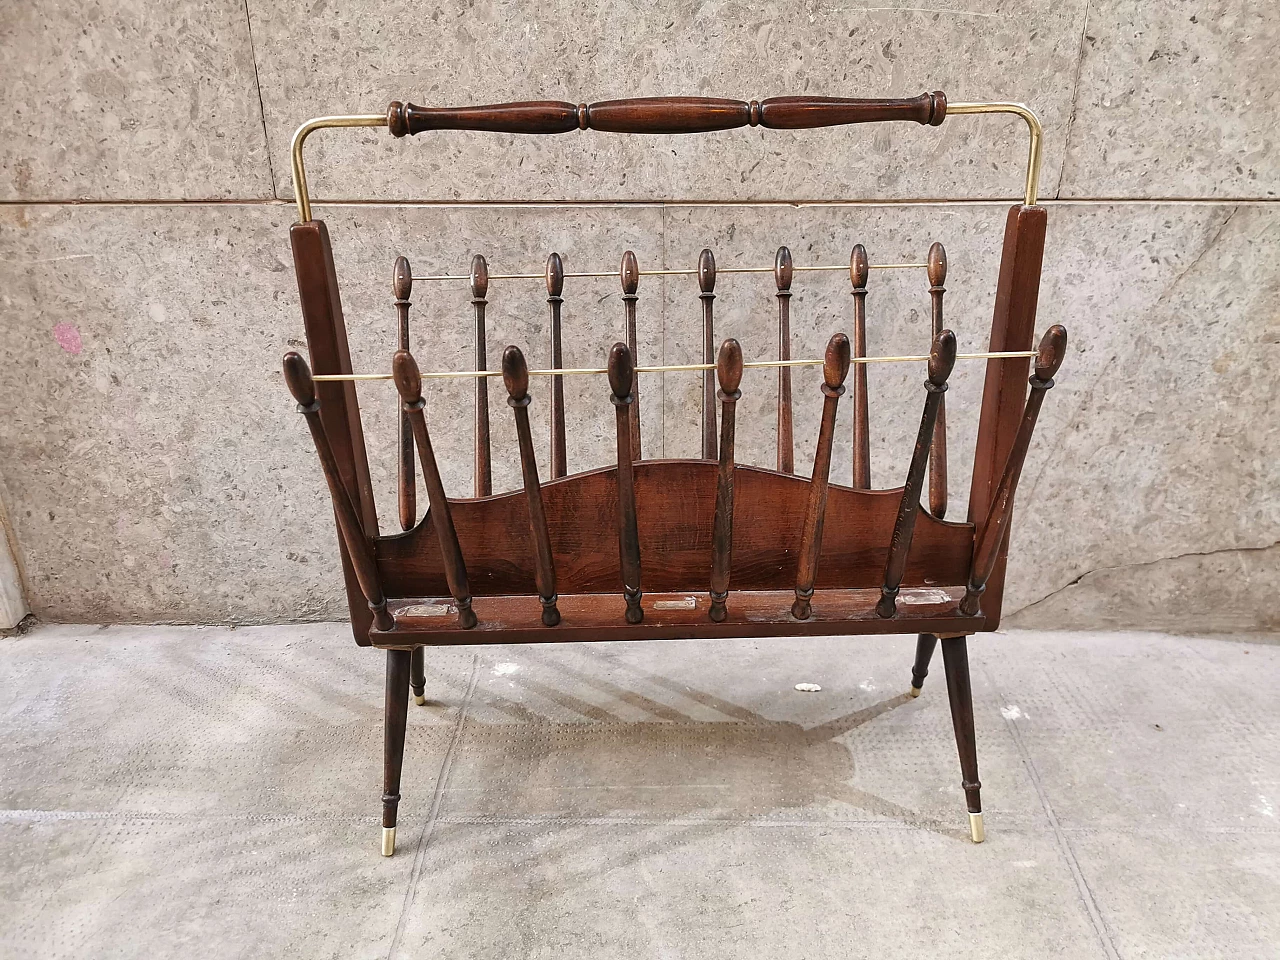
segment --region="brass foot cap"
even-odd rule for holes
[[[982,843],[985,838],[985,833],[983,824],[982,813],[969,813],[972,843]]]
[[[382,856],[389,857],[393,855],[395,849],[396,827],[384,827],[382,830]]]
[[[425,696],[415,695],[414,698],[415,705],[422,706],[427,703]]]
[[[909,691],[909,695],[914,698],[918,697],[922,691],[921,687],[912,686]]]

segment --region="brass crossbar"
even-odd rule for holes
[[[717,267],[716,274],[774,273],[776,268],[772,266],[762,267]],[[487,274],[487,280],[546,280],[545,272],[524,274]],[[638,271],[640,276],[658,276],[697,275],[697,269],[659,269]],[[848,264],[797,266],[792,267],[793,272],[846,271],[850,269]],[[563,278],[599,278],[618,277],[620,272],[615,271],[565,272]],[[902,269],[927,268],[928,263],[888,263],[868,265],[869,269]],[[448,275],[413,276],[411,281],[470,281],[470,276]]]
[[[635,366],[637,373],[693,372],[717,369],[715,364],[702,363],[650,366]],[[809,359],[752,361],[743,363],[743,368],[759,368],[821,366],[825,362],[823,358]],[[482,378],[503,376],[501,370],[420,372],[423,379]],[[528,369],[529,376],[601,375],[609,373],[607,368]],[[316,374],[311,378],[316,381],[376,381],[394,379],[391,373],[379,374]],[[1002,351],[955,355],[957,360],[1029,358],[1037,356],[1036,351]],[[924,362],[930,359],[928,355],[851,357],[849,362],[856,364],[903,362]]]

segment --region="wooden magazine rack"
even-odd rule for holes
[[[299,128],[292,151],[300,220],[290,231],[311,361],[287,353],[284,374],[311,431],[333,502],[356,643],[387,649],[383,854],[393,854],[409,689],[424,702],[423,647],[449,644],[918,633],[911,692],[918,695],[936,644],[941,640],[973,841],[983,838],[966,637],[998,626],[1014,492],[1043,397],[1065,355],[1066,331],[1055,325],[1032,347],[1047,211],[1036,204],[1041,130],[1032,112],[1015,103],[950,104],[937,92],[899,101],[792,97],[747,102],[706,98],[650,98],[583,104],[547,101],[435,109],[392,102],[387,114],[319,118]],[[327,227],[312,217],[301,150],[308,135],[321,128],[384,125],[397,137],[447,129],[548,135],[586,129],[634,134],[685,134],[752,126],[794,129],[869,122],[909,121],[936,126],[955,113],[1009,113],[1023,118],[1031,132],[1024,200],[1008,213],[988,352],[957,357],[955,339],[943,322],[946,251],[934,243],[925,264],[872,264],[859,244],[848,263],[854,308],[852,338],[835,332],[822,359],[790,358],[789,300],[795,272],[836,267],[795,265],[784,246],[771,267],[734,267],[720,272],[773,272],[777,287],[778,357],[747,362],[734,339],[714,348],[715,259],[704,249],[696,269],[644,271],[628,250],[617,272],[569,273],[553,252],[542,274],[503,275],[502,279],[546,279],[552,367],[530,371],[519,346],[506,346],[500,364],[519,444],[523,489],[495,494],[491,490],[488,388],[485,312],[490,276],[485,259],[475,256],[470,277],[415,276],[403,256],[393,266],[399,338],[390,373],[353,374]],[[926,363],[919,433],[902,487],[871,489],[866,363],[895,360]],[[637,366],[635,333],[639,278],[645,274],[696,273],[700,293],[704,363],[676,366]],[[866,357],[864,300],[870,269],[922,267],[928,272],[934,335],[927,357]],[[472,288],[477,368],[422,374],[410,348],[410,299],[414,280],[466,280]],[[640,442],[641,375],[664,370],[702,370],[702,458],[644,460]],[[559,316],[565,278],[606,275],[620,278],[627,342],[615,343],[600,369],[562,369]],[[422,398],[424,375],[476,378],[475,497],[450,500],[444,490]],[[393,379],[402,401],[398,495],[401,532],[379,534],[355,381]],[[944,520],[947,494],[944,392],[956,359],[987,360],[967,520]],[[600,410],[617,424],[617,463],[580,473],[567,473],[563,376],[601,375]],[[735,410],[745,366],[777,368],[777,469],[735,463]],[[791,369],[821,364],[823,407],[812,474],[794,475]],[[853,368],[854,484],[829,484],[836,412]],[[541,477],[531,434],[530,376],[552,377],[550,475]],[[430,508],[419,517],[416,475],[420,469]],[[929,510],[921,506],[927,468]]]

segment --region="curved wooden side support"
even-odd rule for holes
[[[563,369],[561,316],[564,269],[562,259],[558,253],[552,252],[548,258],[546,266],[546,284],[550,323],[551,367],[555,369]],[[550,419],[551,475],[553,479],[565,476],[567,472],[567,455],[563,376],[555,375],[551,379]]]
[[[528,408],[531,400],[528,394],[528,369],[524,356],[518,347],[510,345],[505,349],[502,359],[502,370],[504,382],[509,394],[508,404],[513,408],[531,531],[535,548],[535,577],[542,608],[542,623],[547,626],[556,626],[561,620],[557,606],[556,579],[550,537],[537,469],[536,457],[532,441]]]
[[[723,622],[727,614],[726,606],[731,573],[732,555],[732,536],[734,513],[734,459],[736,403],[741,397],[739,387],[743,371],[743,356],[739,342],[732,338],[724,340],[719,352],[716,371],[720,386],[718,396],[722,403],[721,428],[715,509],[713,522],[712,547],[713,556],[710,590],[710,619],[716,622]]]
[[[625,619],[631,625],[643,621],[641,563],[636,506],[632,446],[635,420],[628,409],[636,402],[632,392],[635,380],[634,364],[631,352],[627,345],[619,342],[612,347],[608,359],[608,376],[611,389],[611,400],[616,410],[617,450],[617,492],[620,564],[626,608]]]
[[[697,273],[702,309],[703,363],[713,363],[714,337],[713,307],[715,296],[716,267],[713,252],[708,248],[704,248],[698,258]],[[716,371],[706,369],[703,374],[702,426],[702,459],[717,459],[715,402],[716,396],[715,379]]]
[[[948,497],[947,441],[945,396],[940,396],[929,461],[929,482],[928,491],[930,512],[939,519],[943,519],[947,509]],[[930,286],[932,321],[932,337],[937,338],[944,330],[943,299],[947,269],[946,251],[941,243],[936,242],[931,245],[927,260],[927,270]]]
[[[979,613],[981,596],[994,569],[1010,523],[1014,496],[1045,393],[1053,386],[1053,378],[1065,358],[1067,334],[1063,325],[1053,325],[1041,340],[1023,416],[975,548],[972,566],[965,595],[960,604],[960,612],[971,617]]]
[[[879,602],[876,609],[878,617],[889,618],[896,614],[896,600],[905,570],[920,504],[920,495],[938,413],[956,357],[956,341],[952,331],[944,330],[935,337],[931,347],[927,378],[924,385],[927,393],[919,431],[896,519]]]
[[[866,364],[855,364],[853,372],[853,463],[852,486],[856,489],[871,489],[869,443],[869,402]],[[869,275],[869,259],[864,246],[859,243],[852,248],[850,260],[850,276],[854,301],[853,340],[852,348],[853,356],[859,358],[867,356],[865,315],[866,285]]]
[[[428,431],[424,413],[425,403],[421,394],[421,376],[415,360],[409,351],[397,351],[393,359],[393,378],[402,400],[402,409],[409,415],[419,456],[448,586],[457,606],[459,625],[466,629],[474,627],[478,621],[472,609],[472,600],[464,560]]]
[[[321,419],[320,410],[310,369],[304,358],[296,352],[290,351],[284,355],[283,366],[286,383],[308,425],[331,496],[339,529],[347,549],[358,581],[373,616],[374,626],[379,630],[391,630],[395,621],[388,612],[379,574],[371,552],[368,540],[355,508],[340,478],[337,462]]]
[[[781,366],[777,370],[778,383],[777,440],[777,471],[789,474],[794,473],[794,438],[791,367]],[[794,267],[791,253],[785,245],[778,249],[775,259],[774,276],[777,289],[778,313],[778,360],[791,360],[790,314],[789,310]]]
[[[415,459],[413,435],[408,415],[401,410],[398,435],[397,496],[399,519],[402,531],[411,529],[417,521],[416,504]],[[409,314],[412,285],[412,271],[409,261],[401,255],[396,259],[394,267],[393,287],[398,318],[398,348],[404,350],[410,350]]]
[[[846,391],[843,385],[850,367],[850,345],[846,334],[838,333],[831,337],[825,352],[823,371],[824,381],[822,388],[824,403],[800,548],[792,616],[799,620],[809,619],[811,613],[811,604],[821,548],[830,464],[838,399]]]
[[[629,388],[630,446],[633,459],[638,460],[642,458],[640,419],[640,396],[637,373],[633,369],[639,358],[637,342],[637,292],[640,272],[637,257],[629,250],[624,252],[620,268],[620,277],[623,293],[626,342],[631,360],[632,380]]]
[[[477,377],[475,381],[474,492],[477,497],[489,496],[492,492],[492,477],[488,378]],[[487,293],[489,279],[486,259],[477,253],[472,260],[470,279],[475,328],[474,341],[476,371],[487,371],[486,319]]]
[[[530,134],[552,134],[591,129],[598,131],[639,134],[675,134],[709,132],[756,125],[778,129],[803,129],[868,122],[909,121],[937,127],[946,118],[947,100],[941,90],[911,98],[887,99],[792,96],[753,101],[703,97],[648,97],[575,104],[563,101],[532,101],[462,107],[422,107],[393,100],[387,111],[387,124],[392,135],[399,137],[435,130],[470,130]]]

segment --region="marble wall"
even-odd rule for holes
[[[777,94],[906,95],[941,87],[953,99],[1019,99],[1045,121],[1044,202],[1051,208],[1039,324],[1066,323],[1071,353],[1046,406],[1021,489],[1006,603],[1009,624],[1280,630],[1280,429],[1275,370],[1280,368],[1279,104],[1266,66],[1280,22],[1249,2],[977,0],[961,10],[652,2],[532,6],[497,0],[431,8],[392,0],[222,3],[42,3],[0,23],[0,77],[9,93],[0,138],[0,487],[27,604],[42,619],[86,621],[251,621],[345,616],[328,507],[311,450],[277,373],[279,356],[303,337],[287,233],[295,218],[287,150],[293,128],[314,114],[381,111],[392,97],[430,103],[685,93],[753,97]],[[390,262],[404,253],[419,272],[465,272],[471,252],[485,253],[495,272],[536,272],[554,248],[572,270],[612,269],[627,248],[647,267],[691,267],[707,245],[722,266],[769,263],[784,242],[800,263],[839,263],[861,241],[877,263],[921,259],[933,239],[949,249],[948,312],[963,349],[982,349],[990,319],[1004,212],[1021,187],[1025,130],[1013,119],[955,117],[936,129],[910,126],[814,132],[736,131],[699,138],[440,134],[398,142],[377,129],[316,134],[308,155],[316,215],[329,221],[357,369],[381,369],[391,340]],[[873,479],[899,483],[920,416],[920,369],[896,365],[871,370]],[[691,277],[662,277],[641,283],[640,342],[645,361],[675,363],[696,359],[698,300]],[[870,352],[921,352],[928,338],[928,296],[920,273],[877,272],[868,301]],[[672,372],[642,383],[646,453],[689,456],[699,449],[699,376]],[[428,369],[465,366],[470,349],[466,287],[417,285],[416,351]],[[596,364],[623,324],[616,280],[569,280],[565,304],[566,364]],[[750,356],[773,354],[772,279],[723,274],[717,287],[718,335],[737,336]],[[811,355],[850,320],[847,281],[837,274],[799,274],[793,301],[794,354]],[[469,384],[431,382],[428,399],[450,493],[471,490]],[[540,283],[493,282],[489,344],[519,343],[539,366],[547,354]],[[571,469],[608,462],[613,437],[599,380],[567,380]],[[949,397],[953,517],[964,512],[982,368],[960,365]],[[394,398],[385,383],[360,387],[384,530],[394,525]],[[774,374],[749,372],[740,409],[740,459],[767,465],[774,460]],[[819,398],[814,371],[796,373],[798,469],[811,459]],[[496,486],[519,482],[509,412],[492,383]],[[846,404],[838,432],[835,480],[848,482],[851,418]],[[545,396],[535,392],[534,440],[546,448]]]

